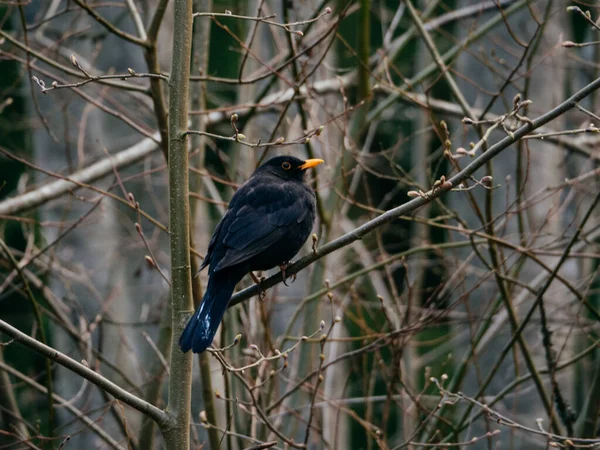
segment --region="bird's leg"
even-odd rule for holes
[[[284,285],[288,286],[287,281],[286,283],[287,278],[286,273],[286,269],[292,264],[289,261],[282,264],[278,265],[281,271]],[[296,274],[293,274],[291,277],[293,283],[296,279]]]
[[[264,278],[265,277],[257,277],[253,272],[249,272],[253,280],[259,287],[259,300],[263,302],[266,296],[266,291],[262,289],[262,282]]]
[[[266,279],[263,275],[259,280],[259,300],[263,303],[266,297],[266,289],[265,291],[262,287],[262,281],[264,281]]]

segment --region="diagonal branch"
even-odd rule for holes
[[[53,348],[44,344],[15,328],[3,320],[0,320],[0,331],[38,353],[54,361],[91,382],[114,397],[151,418],[160,426],[166,424],[168,420],[168,416],[160,409],[138,397],[128,392],[95,371],[90,369],[82,364]]]
[[[442,195],[446,191],[458,185],[470,177],[480,168],[510,146],[533,130],[539,128],[575,107],[577,103],[595,91],[600,87],[600,78],[597,79],[551,110],[534,120],[525,124],[514,132],[512,136],[507,136],[492,146],[484,153],[475,159],[461,171],[447,181],[447,188],[427,192],[424,196],[418,197],[402,205],[387,211],[352,231],[318,248],[311,254],[304,257],[286,269],[286,276],[291,276],[330,253],[346,246],[379,227],[403,215],[407,215]],[[260,285],[254,285],[243,290],[234,295],[229,303],[229,307],[233,306],[258,294],[261,289],[266,289],[280,283],[283,277],[280,272],[262,281]]]
[[[97,12],[89,5],[85,1],[81,0],[74,0],[75,3],[83,9],[102,26],[108,31],[113,34],[125,40],[143,47],[147,47],[149,44],[147,40],[137,37],[117,28],[111,23]]]

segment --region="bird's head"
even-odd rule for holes
[[[314,167],[324,162],[322,159],[312,159],[304,160],[291,156],[278,156],[269,160],[258,169],[258,171],[265,171],[270,173],[285,180],[298,180],[302,181],[304,179],[304,175],[307,169]]]

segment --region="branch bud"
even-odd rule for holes
[[[522,94],[518,93],[514,96],[513,101],[513,105],[515,108],[518,107],[518,106],[521,101],[521,95]]]
[[[204,424],[208,423],[206,412],[207,411],[203,410],[199,413],[199,418],[200,422]]]
[[[480,181],[483,185],[488,187],[492,185],[493,177],[488,175],[489,176],[486,176],[482,177]]]

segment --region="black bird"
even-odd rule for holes
[[[312,229],[315,217],[315,194],[304,180],[305,171],[322,163],[321,159],[301,160],[291,156],[279,156],[271,159],[257,169],[253,174],[237,191],[231,200],[228,209],[216,227],[210,241],[207,254],[200,268],[209,267],[209,278],[208,285],[200,306],[190,319],[179,340],[179,346],[184,353],[191,349],[194,353],[203,352],[212,342],[236,285],[249,272],[269,269],[278,266],[283,266],[293,258],[307,239]]]

